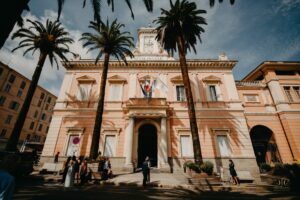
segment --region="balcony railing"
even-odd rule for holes
[[[261,81],[235,81],[236,85],[236,86],[240,86],[253,87],[264,87],[267,85]]]

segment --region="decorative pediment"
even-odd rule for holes
[[[146,80],[152,80],[156,79],[152,76],[150,75],[146,75],[142,77],[139,77],[138,80],[140,82],[144,82]]]
[[[77,78],[75,79],[79,82],[83,82],[92,83],[96,81],[95,79],[89,76],[85,75]]]
[[[221,82],[221,78],[217,77],[213,75],[209,75],[211,76],[208,76],[202,79],[203,82]]]
[[[176,83],[182,83],[183,81],[182,77],[183,76],[179,75],[177,76],[176,76],[170,79],[171,82]]]
[[[107,82],[116,83],[126,83],[127,82],[126,78],[123,77],[118,75],[113,75],[115,76],[112,76],[107,79],[109,81]]]

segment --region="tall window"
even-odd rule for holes
[[[29,128],[31,131],[34,127],[34,124],[36,123],[32,122],[31,123]]]
[[[43,113],[41,118],[42,120],[46,120],[47,117],[45,113]]]
[[[4,102],[5,104],[6,97],[2,96],[0,98],[0,106],[3,106]]]
[[[8,80],[11,84],[12,83],[15,81],[16,76],[12,74],[11,74]]]
[[[38,131],[42,131],[43,125],[41,123],[38,128]]]
[[[294,86],[293,89],[295,91],[296,95],[298,98],[299,101],[300,99],[300,87],[298,86]]]
[[[231,152],[228,140],[227,135],[217,135],[217,143],[219,151],[220,156],[223,157],[229,157],[231,154]]]
[[[19,99],[22,95],[22,90],[18,90],[17,97],[19,97]]]
[[[4,90],[5,92],[9,92],[11,88],[11,85],[10,84],[6,84]]]
[[[48,97],[47,102],[50,103],[51,103],[51,97]]]
[[[105,140],[104,156],[111,157],[115,156],[116,143],[116,139],[114,135],[106,135]]]
[[[185,90],[183,85],[177,85],[176,88],[176,97],[177,101],[185,101],[186,99]]]
[[[181,156],[184,157],[192,157],[193,155],[192,143],[191,138],[189,135],[182,135],[180,136],[180,140]]]
[[[0,68],[0,76],[1,76],[3,72],[3,68]]]
[[[13,110],[18,110],[20,104],[18,102],[14,101],[13,100],[10,104],[9,108]]]
[[[26,82],[24,81],[22,81],[20,87],[22,89],[24,89],[26,85]]]
[[[5,124],[10,124],[13,117],[12,115],[7,115],[7,116],[5,120]]]
[[[37,118],[38,114],[38,110],[36,110],[34,114],[34,118]]]
[[[109,100],[112,101],[121,101],[122,99],[122,84],[110,84],[109,95]]]
[[[0,137],[5,137],[6,133],[7,133],[7,129],[5,128],[3,128],[0,134]]]
[[[289,102],[293,102],[293,100],[290,88],[289,86],[285,86],[284,89],[286,95]]]
[[[40,99],[44,99],[45,95],[44,93],[41,93]]]
[[[80,101],[85,101],[89,100],[89,96],[91,87],[91,84],[84,83],[80,83],[82,84],[79,84],[79,89],[77,95],[77,99]]]
[[[216,89],[216,86],[214,85],[209,85],[209,90],[210,100],[213,101],[218,101]]]

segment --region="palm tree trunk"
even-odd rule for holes
[[[31,102],[38,83],[47,55],[48,54],[41,53],[39,57],[39,60],[36,68],[32,77],[32,80],[28,89],[26,97],[19,114],[16,122],[13,129],[12,133],[9,138],[6,146],[6,150],[9,151],[16,151],[18,142],[24,123],[26,119],[27,114],[30,107]]]
[[[104,104],[105,90],[107,77],[109,60],[110,55],[107,53],[105,53],[103,69],[101,78],[100,89],[99,99],[97,107],[95,122],[93,131],[91,148],[90,151],[90,158],[95,160],[98,154],[98,153],[100,138],[100,134],[102,122],[102,117],[104,109]]]
[[[185,42],[183,37],[178,37],[177,40],[177,44],[179,53],[179,57],[182,75],[188,106],[188,113],[190,121],[191,135],[192,135],[193,147],[195,163],[199,165],[203,163],[201,150],[199,137],[197,123],[195,109],[191,87],[190,81],[189,78],[188,69],[186,61],[185,52],[185,48],[184,46]]]
[[[27,6],[27,5],[30,0],[7,0],[9,1],[5,1],[1,7],[0,12],[0,25],[1,29],[0,40],[0,49],[2,48],[5,42],[13,28],[16,23],[21,15],[23,11]]]

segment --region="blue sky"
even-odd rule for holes
[[[206,18],[208,25],[204,26],[205,32],[201,35],[202,43],[198,43],[197,48],[197,54],[189,53],[187,58],[210,59],[217,59],[220,53],[225,52],[230,59],[239,61],[233,72],[236,80],[241,79],[263,61],[269,60],[290,61],[300,61],[300,0],[262,0],[258,1],[242,0],[237,0],[233,6],[229,4],[229,0],[225,0],[222,4],[216,3],[215,7],[209,8],[209,0],[198,0],[197,3],[198,8],[207,10],[207,14],[203,15]],[[101,15],[103,19],[108,19],[112,20],[116,18],[126,25],[125,30],[129,31],[134,37],[136,43],[136,29],[146,26],[159,16],[160,12],[160,8],[169,8],[169,0],[154,0],[154,9],[153,13],[148,13],[145,8],[141,0],[132,0],[133,8],[135,15],[135,20],[131,19],[129,10],[124,2],[120,0],[115,0],[115,11],[113,14],[106,4],[106,0],[103,0]],[[82,9],[82,0],[66,0],[61,21],[70,34],[76,40],[80,38],[81,33],[89,31],[87,27],[89,22],[94,17],[88,0],[86,8]],[[22,57],[22,49],[13,53],[9,51],[16,46],[17,42],[9,39],[6,43],[4,48],[0,52],[0,59],[30,79],[36,65],[38,55]],[[48,18],[55,18],[57,9],[56,0],[31,0],[29,5],[31,10],[30,12],[23,13],[23,17],[32,19],[44,21]],[[58,95],[65,70],[61,66],[59,71],[55,66],[51,67],[47,61],[42,74],[39,84],[56,95]],[[81,48],[81,42],[77,41],[71,46],[72,50],[80,54],[82,58],[94,58],[94,53],[86,54],[86,50]]]

